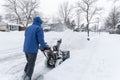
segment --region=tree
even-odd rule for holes
[[[73,8],[74,7],[70,6],[68,2],[64,2],[64,3],[60,5],[59,10],[59,14],[60,18],[64,21],[65,24],[67,24],[67,20],[70,18],[71,12]]]
[[[77,21],[76,19],[77,23],[78,29],[80,28],[80,24],[82,12],[79,8],[78,10],[77,8],[76,13]]]
[[[120,18],[120,10],[119,12],[120,8],[120,7],[115,5],[118,0],[112,0],[113,2],[113,9],[112,7],[111,11],[106,19],[105,24],[106,28],[109,29],[115,29],[116,24],[119,22]]]
[[[71,22],[70,24],[70,20],[69,17],[66,21],[66,25],[68,26],[69,29]]]
[[[74,19],[73,21],[72,19],[70,26],[72,30],[75,29],[76,24]]]
[[[120,21],[120,14],[119,7],[114,7],[111,11],[106,19],[105,24],[106,28],[109,29],[115,29],[116,24]]]
[[[15,14],[8,13],[6,14],[5,15],[5,20],[12,21],[10,22],[15,22],[16,21],[16,17]]]
[[[40,6],[38,6],[39,4],[39,0],[5,0],[7,1],[6,5],[4,5],[9,11],[10,12],[16,15],[16,17],[18,20],[18,22],[16,23],[23,24],[25,26],[26,26],[30,23],[29,22],[32,18],[32,16],[37,8]]]
[[[0,14],[0,23],[3,19],[3,18]]]
[[[80,11],[81,9],[83,13],[86,13],[84,15],[86,20],[87,26],[86,24],[88,37],[89,39],[89,26],[91,22],[91,21],[95,15],[96,13],[97,15],[98,11],[102,10],[100,9],[99,9],[95,6],[94,5],[97,0],[82,0],[77,3],[79,4],[77,4],[80,9]]]

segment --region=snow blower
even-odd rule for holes
[[[58,40],[56,45],[52,47],[49,47],[47,44],[48,49],[44,51],[43,52],[46,58],[47,58],[46,63],[47,67],[53,68],[59,65],[64,61],[70,57],[70,51],[64,51],[60,50],[60,44],[62,43],[62,39],[61,39],[59,40]]]

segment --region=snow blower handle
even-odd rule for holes
[[[45,51],[42,51],[45,57],[48,59],[48,57],[45,53]]]
[[[49,46],[48,44],[47,47],[42,51],[45,57],[48,59],[48,54],[52,51],[50,47]]]

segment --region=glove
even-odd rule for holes
[[[51,48],[47,47],[43,48],[42,46],[39,46],[39,49],[42,51],[49,50]]]
[[[41,46],[39,46],[39,48],[42,52],[43,51],[45,50],[46,49]]]

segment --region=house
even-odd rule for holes
[[[13,31],[20,31],[25,29],[26,28],[21,26],[23,25],[12,23],[10,23],[0,22],[0,31],[8,31],[6,32]]]
[[[0,22],[0,31],[8,31],[9,30],[6,23],[4,22]]]

